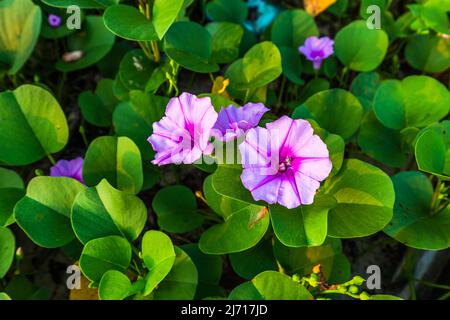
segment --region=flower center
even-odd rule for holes
[[[280,163],[279,168],[279,172],[283,173],[287,171],[292,165],[292,159],[291,157],[287,157]]]

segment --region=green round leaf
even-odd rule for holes
[[[147,218],[147,210],[144,203],[138,197],[123,192],[113,188],[105,179],[96,188],[87,188],[76,197],[72,209],[71,217],[73,229],[79,240],[84,244],[93,239],[109,236],[116,235],[125,237],[131,241],[135,241],[143,229]]]
[[[149,271],[145,279],[146,282],[144,294],[147,295],[151,293],[169,273],[172,269],[176,260],[176,252],[170,238],[160,231],[149,231],[145,233],[142,242],[142,258],[146,267]]]
[[[192,300],[195,296],[198,280],[198,273],[195,265],[189,256],[184,251],[177,247],[175,247],[176,259],[170,272],[160,284],[154,293],[154,300]]]
[[[360,132],[358,138],[358,144],[364,152],[373,158],[387,165],[400,168],[405,166],[408,160],[408,152],[404,148],[404,143],[403,138],[400,132],[383,126],[374,115],[373,111],[369,111],[366,115],[361,124]]]
[[[345,238],[364,237],[375,233],[383,229],[392,218],[395,195],[391,179],[381,170],[369,164],[359,160],[351,159],[345,161],[340,173],[334,177],[327,180],[324,186],[325,193],[335,198],[337,202],[337,206],[329,211],[328,228],[328,235],[332,237]]]
[[[298,50],[299,47],[304,44],[306,39],[311,36],[318,36],[319,32],[316,24],[313,18],[304,10],[297,9],[295,10],[287,10],[279,14],[273,24],[272,29],[272,40],[278,47],[289,47]]]
[[[447,207],[440,212],[432,214],[431,205],[433,194],[433,188],[428,178],[420,172],[411,171],[409,172],[402,172],[392,177],[396,194],[396,198],[394,210],[394,217],[384,231],[389,235],[398,241],[408,246],[419,249],[428,250],[438,250],[450,247],[450,209]]]
[[[329,89],[331,90],[322,91],[314,95],[307,100],[304,105],[313,117],[313,119],[317,121],[321,128],[325,129],[330,132],[341,136],[346,140],[356,133],[360,125],[364,112],[363,108],[358,100],[348,91],[341,89]]]
[[[184,21],[173,24],[165,36],[164,47],[165,53],[172,59],[183,67],[191,71],[202,73],[207,73],[219,71],[219,66],[212,62],[212,48],[213,42],[210,33],[203,27],[197,23]]]
[[[252,283],[261,296],[266,300],[313,300],[313,297],[305,287],[298,283],[293,281],[290,277],[284,274],[278,272],[272,271],[265,271],[255,277],[252,281]]]
[[[0,280],[6,275],[9,270],[14,258],[15,248],[15,239],[13,234],[8,228],[0,227]]]
[[[114,127],[117,135],[121,136],[125,136],[133,140],[139,148],[144,162],[149,162],[154,156],[154,152],[147,140],[152,133],[152,124],[158,121],[163,117],[166,106],[168,102],[168,98],[143,93],[145,92],[135,91],[130,91],[130,102],[120,103],[114,112],[113,119]]]
[[[409,40],[406,46],[405,55],[408,63],[415,69],[432,73],[438,73],[443,72],[450,67],[450,39],[447,39],[432,35],[416,35]]]
[[[236,60],[239,56],[239,49],[242,38],[244,33],[244,29],[240,26],[236,24],[225,22],[215,22],[207,25],[206,28],[211,35],[212,39],[212,61],[219,64],[230,63]]]
[[[206,5],[206,13],[209,18],[214,21],[221,22],[231,22],[239,24],[243,24],[247,18],[248,14],[248,8],[245,2],[241,0],[213,0]]]
[[[366,72],[374,70],[381,64],[386,54],[389,42],[387,34],[382,29],[369,29],[366,24],[366,21],[355,21],[346,26],[337,33],[335,40],[335,52],[340,61],[351,70]]]
[[[125,192],[135,194],[139,193],[142,188],[143,180],[142,161],[140,151],[133,141],[126,137],[117,137],[105,136],[95,139],[90,145],[86,154],[83,170],[83,176],[84,180],[88,186],[95,186],[103,179],[107,179],[110,184]]]
[[[26,196],[18,202],[15,208],[14,213],[18,224],[36,244],[42,247],[51,248],[56,248],[64,246],[74,240],[75,236],[71,227],[70,218],[71,208],[76,196],[84,189],[84,186],[76,180],[62,177],[36,177],[28,184]]]
[[[231,300],[264,300],[260,293],[259,292],[255,287],[252,282],[248,281],[243,283],[236,287],[231,291],[229,296],[228,299]]]
[[[265,41],[254,46],[245,54],[244,58],[236,61],[227,69],[225,76],[230,79],[230,87],[239,90],[243,90],[254,89],[262,87],[277,79],[282,74],[282,68],[281,55],[279,49],[271,42]]]
[[[0,5],[0,20],[2,23],[0,30],[0,64],[4,62],[9,70],[8,73],[15,74],[19,71],[26,62],[32,53],[37,42],[40,32],[42,16],[40,7],[36,5],[30,0],[4,0]]]
[[[122,59],[119,67],[118,76],[123,84],[127,91],[134,90],[144,90],[151,76],[155,69],[155,64],[145,54],[143,50],[139,49],[128,51]]]
[[[24,85],[11,92],[6,92],[0,93],[0,141],[0,161],[12,165],[27,165],[42,159],[45,155],[55,153],[61,151],[68,141],[68,125],[64,114],[57,100],[47,91],[39,87],[30,85]]]
[[[358,99],[361,103],[366,112],[372,108],[372,104],[377,90],[381,82],[380,75],[375,72],[370,72],[368,73],[361,73],[357,76],[355,78],[352,83],[351,87],[351,91]]]
[[[281,47],[279,48],[282,59],[283,75],[292,82],[298,85],[304,84],[304,80],[300,78],[303,69],[302,62],[301,58],[299,54],[295,49],[287,47]]]
[[[131,6],[118,4],[109,7],[105,12],[103,16],[103,20],[106,27],[114,34],[124,39],[136,41],[147,41],[158,40],[158,36],[152,22],[148,19],[136,8]]]
[[[68,37],[68,52],[81,51],[83,54],[81,58],[77,61],[67,62],[60,60],[56,63],[56,68],[62,72],[70,72],[80,70],[96,64],[98,62],[109,53],[113,46],[115,41],[115,37],[105,26],[101,17],[97,16],[88,16],[84,21],[83,30]]]
[[[226,219],[224,223],[215,225],[203,233],[200,239],[199,244],[200,249],[205,253],[210,254],[224,254],[244,251],[256,245],[262,239],[268,228],[270,219],[266,208],[259,206],[249,204],[248,206],[230,214]]]
[[[416,140],[415,151],[416,159],[419,169],[426,172],[434,174],[445,180],[450,180],[450,161],[448,147],[450,143],[450,121],[445,121],[440,124],[433,125],[423,131]]]
[[[11,299],[8,294],[4,293],[5,292],[0,292],[0,301],[2,301],[11,300]]]
[[[124,274],[116,270],[108,270],[103,276],[99,284],[99,296],[101,300],[122,300],[126,298],[129,294],[132,286],[129,278]]]
[[[114,95],[113,90],[114,80],[108,79],[102,79],[98,84],[95,93],[89,92],[88,91],[82,92],[78,98],[78,102],[83,116],[88,122],[94,125],[102,127],[109,127],[112,123],[112,115],[115,108],[119,101],[117,99]]]
[[[124,273],[130,265],[132,252],[131,246],[127,240],[118,236],[110,236],[107,237],[91,240],[85,246],[81,255],[80,262],[80,268],[85,276],[97,286],[105,273],[110,270],[116,270]]]
[[[291,247],[318,246],[324,242],[327,234],[327,223],[329,210],[336,206],[336,202],[333,197],[326,195],[317,195],[312,205],[303,206],[290,210],[284,207],[276,205],[270,207],[272,226],[277,237],[284,245]]]
[[[433,78],[425,76],[409,76],[401,81],[397,80],[388,80],[383,82],[378,89],[375,97],[373,106],[375,114],[382,124],[389,128],[399,130],[408,127],[424,127],[443,118],[449,113],[450,107],[450,95],[448,89],[438,81]]]
[[[204,195],[207,201],[208,206],[216,213],[225,219],[233,213],[250,205],[246,202],[242,201],[220,194],[214,189],[213,184],[213,176],[211,175],[204,180],[203,191],[204,189]]]
[[[165,187],[157,193],[153,199],[152,206],[158,218],[157,221],[162,230],[173,233],[183,233],[191,231],[202,225],[204,219],[202,215],[198,213],[196,197],[190,189],[182,185]]]
[[[6,226],[12,224],[15,220],[13,213],[16,204],[25,194],[24,188],[24,183],[21,177],[14,171],[6,169],[0,167],[0,226]]]
[[[205,254],[199,249],[197,244],[187,244],[180,247],[187,253],[194,263],[198,272],[198,284],[196,292],[195,299],[198,300],[208,297],[224,296],[224,290],[220,287],[219,282],[222,276],[222,270],[223,272],[222,263],[223,265],[222,257],[217,255],[209,255]]]
[[[341,239],[326,238],[328,239],[320,246],[313,247],[293,248],[282,245],[279,241],[275,242],[274,247],[274,252],[277,260],[283,268],[288,274],[298,274],[302,276],[310,274],[314,266],[320,264],[323,274],[328,281],[328,283],[341,283],[347,281],[351,274],[351,270],[349,261],[342,252]]]
[[[234,271],[241,277],[248,280],[252,279],[260,273],[265,271],[274,270],[272,271],[278,270],[277,262],[274,256],[272,244],[272,240],[262,240],[258,245],[254,247],[249,250],[243,252],[230,254],[230,261]]]

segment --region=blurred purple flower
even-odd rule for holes
[[[82,175],[83,165],[84,161],[82,157],[77,157],[76,159],[70,160],[61,160],[56,163],[52,168],[51,166],[50,172],[51,176],[56,177],[67,177],[75,179],[84,184],[85,184]]]
[[[317,190],[320,186],[320,182],[327,178],[331,171],[332,167],[327,147],[320,137],[314,134],[311,125],[306,120],[293,120],[285,115],[277,121],[267,124],[265,128],[258,127],[249,131],[244,142],[239,146],[244,169],[241,178],[244,186],[251,192],[254,199],[258,201],[263,200],[271,204],[278,203],[290,209],[303,205],[312,204]]]
[[[188,93],[184,93],[178,97],[171,99],[168,104],[164,116],[162,120],[153,124],[153,133],[148,140],[156,152],[155,159],[152,163],[160,166],[170,164],[191,164],[200,159],[203,155],[210,155],[213,151],[214,147],[209,141],[212,129],[218,117],[209,97],[199,98],[194,95]]]
[[[299,47],[299,51],[309,60],[313,62],[313,66],[316,70],[320,69],[323,60],[324,60],[330,56],[334,53],[334,41],[328,37],[319,38],[315,36],[310,36],[312,37],[307,38],[303,46]]]
[[[256,127],[260,121],[262,117],[269,109],[265,107],[263,103],[249,103],[239,108],[232,105],[226,108],[222,108],[219,114],[218,119],[214,127],[214,129],[218,130],[216,136],[219,140],[227,142],[240,137],[250,129]]]
[[[62,20],[58,15],[53,14],[49,14],[48,18],[48,22],[51,27],[56,28],[61,26]]]

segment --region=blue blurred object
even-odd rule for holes
[[[249,30],[256,34],[262,33],[274,20],[279,12],[279,8],[269,3],[264,0],[248,0],[247,5],[250,8],[256,8],[257,16],[256,20],[247,20],[245,23],[245,27]]]

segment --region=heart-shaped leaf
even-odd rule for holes
[[[89,241],[84,248],[80,258],[80,268],[85,276],[96,285],[99,284],[104,274],[110,270],[116,270],[124,273],[130,265],[132,252],[131,246],[127,240],[118,236],[110,236],[108,237],[100,238]]]
[[[295,10],[286,10],[278,15],[272,26],[272,40],[278,47],[289,47],[298,50],[299,47],[303,45],[306,39],[311,36],[318,36],[319,32],[316,24],[313,18],[304,10],[297,9]]]
[[[183,233],[191,231],[201,226],[204,220],[203,216],[198,213],[196,198],[192,191],[188,188],[182,185],[165,187],[157,193],[153,199],[152,206],[158,218],[158,224],[162,230],[173,233]]]
[[[282,68],[281,55],[279,49],[271,42],[266,41],[258,44],[253,47],[245,54],[244,58],[236,61],[227,69],[225,76],[230,79],[230,87],[236,90],[244,90],[260,88],[268,84],[278,78],[282,72]]]
[[[176,254],[171,239],[163,233],[158,231],[149,231],[145,233],[142,242],[142,256],[145,265],[149,271],[145,280],[146,281],[144,293],[146,295],[150,294],[169,273],[172,269],[176,260]]]
[[[335,40],[335,52],[340,61],[351,70],[366,72],[375,70],[382,62],[386,54],[389,42],[388,37],[384,30],[380,29],[369,29],[366,24],[366,21],[355,21],[346,26],[337,33]]]
[[[450,67],[450,39],[433,35],[416,35],[409,40],[406,46],[405,55],[408,63],[414,68],[423,71],[433,73],[442,73]]]
[[[400,168],[405,166],[408,159],[408,152],[405,148],[404,140],[402,134],[398,131],[386,127],[381,124],[375,116],[372,110],[367,113],[362,122],[360,132],[358,138],[358,144],[364,152],[378,161],[390,166]]]
[[[98,84],[95,93],[90,92],[88,91],[82,92],[78,98],[78,102],[83,116],[88,122],[94,125],[102,127],[109,127],[112,123],[112,115],[115,108],[119,101],[118,101],[113,92],[113,87],[114,81],[110,79],[102,79]]]
[[[95,139],[90,145],[86,154],[83,170],[83,176],[84,180],[88,186],[94,186],[104,179],[108,180],[111,185],[125,192],[135,194],[139,193],[142,188],[143,180],[142,161],[140,151],[133,141],[126,137],[117,137],[105,136]]]
[[[328,238],[321,246],[312,247],[294,248],[285,246],[279,242],[275,242],[273,249],[277,260],[283,268],[288,274],[293,274],[306,275],[310,274],[314,266],[321,264],[321,271],[329,283],[341,283],[346,281],[350,278],[351,272],[350,264],[347,258],[342,252],[341,240],[332,238]]]
[[[75,179],[60,177],[35,177],[28,185],[26,195],[23,199],[18,202],[15,208],[14,213],[18,224],[36,244],[43,247],[50,248],[56,248],[64,246],[74,240],[75,236],[72,229],[70,221],[70,214],[72,205],[77,195],[84,190],[84,186]]]
[[[21,177],[14,171],[3,168],[0,167],[0,226],[7,226],[13,223],[15,220],[13,213],[15,205],[25,194],[24,188],[24,183]]]
[[[0,280],[4,277],[9,270],[14,258],[15,248],[15,239],[13,233],[8,228],[0,227]]]
[[[273,271],[266,271],[256,276],[253,280],[244,286],[242,285],[234,289],[229,298],[235,299],[248,300],[248,299],[267,300],[313,300],[313,297],[307,289],[299,283],[293,281],[291,277],[281,273]]]
[[[58,152],[63,149],[68,140],[68,127],[65,115],[56,99],[47,91],[39,87],[30,85],[24,85],[11,92],[6,92],[0,93],[0,141],[0,161],[12,165],[28,165],[41,159],[46,155]]]
[[[442,180],[450,180],[450,159],[449,155],[450,137],[450,121],[443,121],[442,123],[433,125],[427,128],[421,133],[419,135],[416,142],[415,149],[416,160],[420,170],[439,176]]]
[[[338,135],[347,140],[358,130],[364,113],[364,110],[360,103],[352,93],[342,89],[329,89],[331,90],[322,91],[312,96],[302,105],[307,108],[313,119],[317,121],[321,128],[325,129],[330,132]]]
[[[339,174],[327,180],[324,186],[325,193],[334,197],[337,202],[337,206],[329,211],[328,220],[328,235],[332,237],[345,238],[361,237],[370,235],[383,229],[392,218],[395,195],[391,179],[382,171],[376,167],[362,161],[354,159],[350,159],[345,161]]]
[[[76,197],[72,209],[71,217],[73,229],[78,238],[82,243],[86,243],[90,240],[107,236],[117,235],[125,237],[133,242],[139,235],[143,229],[147,218],[147,210],[144,203],[137,197],[133,195],[125,193],[113,188],[105,179],[96,188],[87,188]]]
[[[219,70],[219,66],[215,63],[212,62],[212,38],[209,32],[202,26],[196,23],[184,21],[173,24],[165,36],[164,46],[164,50],[167,55],[176,62],[185,68],[194,72],[203,73],[215,72]]]
[[[317,195],[312,205],[305,206],[301,206],[295,209],[290,210],[284,207],[276,205],[270,207],[270,213],[273,229],[278,239],[285,245],[290,247],[319,246],[324,242],[327,234],[328,211],[336,206],[336,202],[333,197],[326,195]]]
[[[6,64],[10,74],[16,74],[26,62],[33,51],[38,39],[40,32],[42,16],[40,7],[36,5],[30,0],[5,0],[0,3],[0,19],[2,26],[0,29],[0,63]]]
[[[119,271],[115,270],[109,270],[103,275],[99,284],[99,296],[101,300],[122,300],[126,298],[129,294],[131,290],[132,286],[130,279],[126,275]]]
[[[394,217],[384,231],[393,238],[408,246],[419,249],[428,250],[440,250],[450,247],[450,210],[447,206],[439,212],[432,212],[431,206],[433,194],[433,188],[431,183],[427,177],[422,173],[413,171],[402,172],[392,177],[396,193],[396,198],[394,210]]]
[[[274,256],[272,242],[271,240],[263,240],[256,246],[248,250],[243,252],[230,254],[230,261],[234,271],[241,277],[248,280],[252,279],[260,273],[265,271],[272,270],[278,270],[277,262]]]
[[[450,94],[447,88],[438,81],[433,78],[425,76],[409,76],[402,80],[388,80],[383,82],[378,89],[375,96],[373,108],[376,116],[382,124],[389,128],[398,130],[409,127],[424,127],[443,118],[449,113],[450,107]]]
[[[154,294],[154,300],[192,300],[195,296],[198,280],[198,272],[195,265],[191,259],[182,249],[175,247],[176,259],[170,272],[160,284]]]

